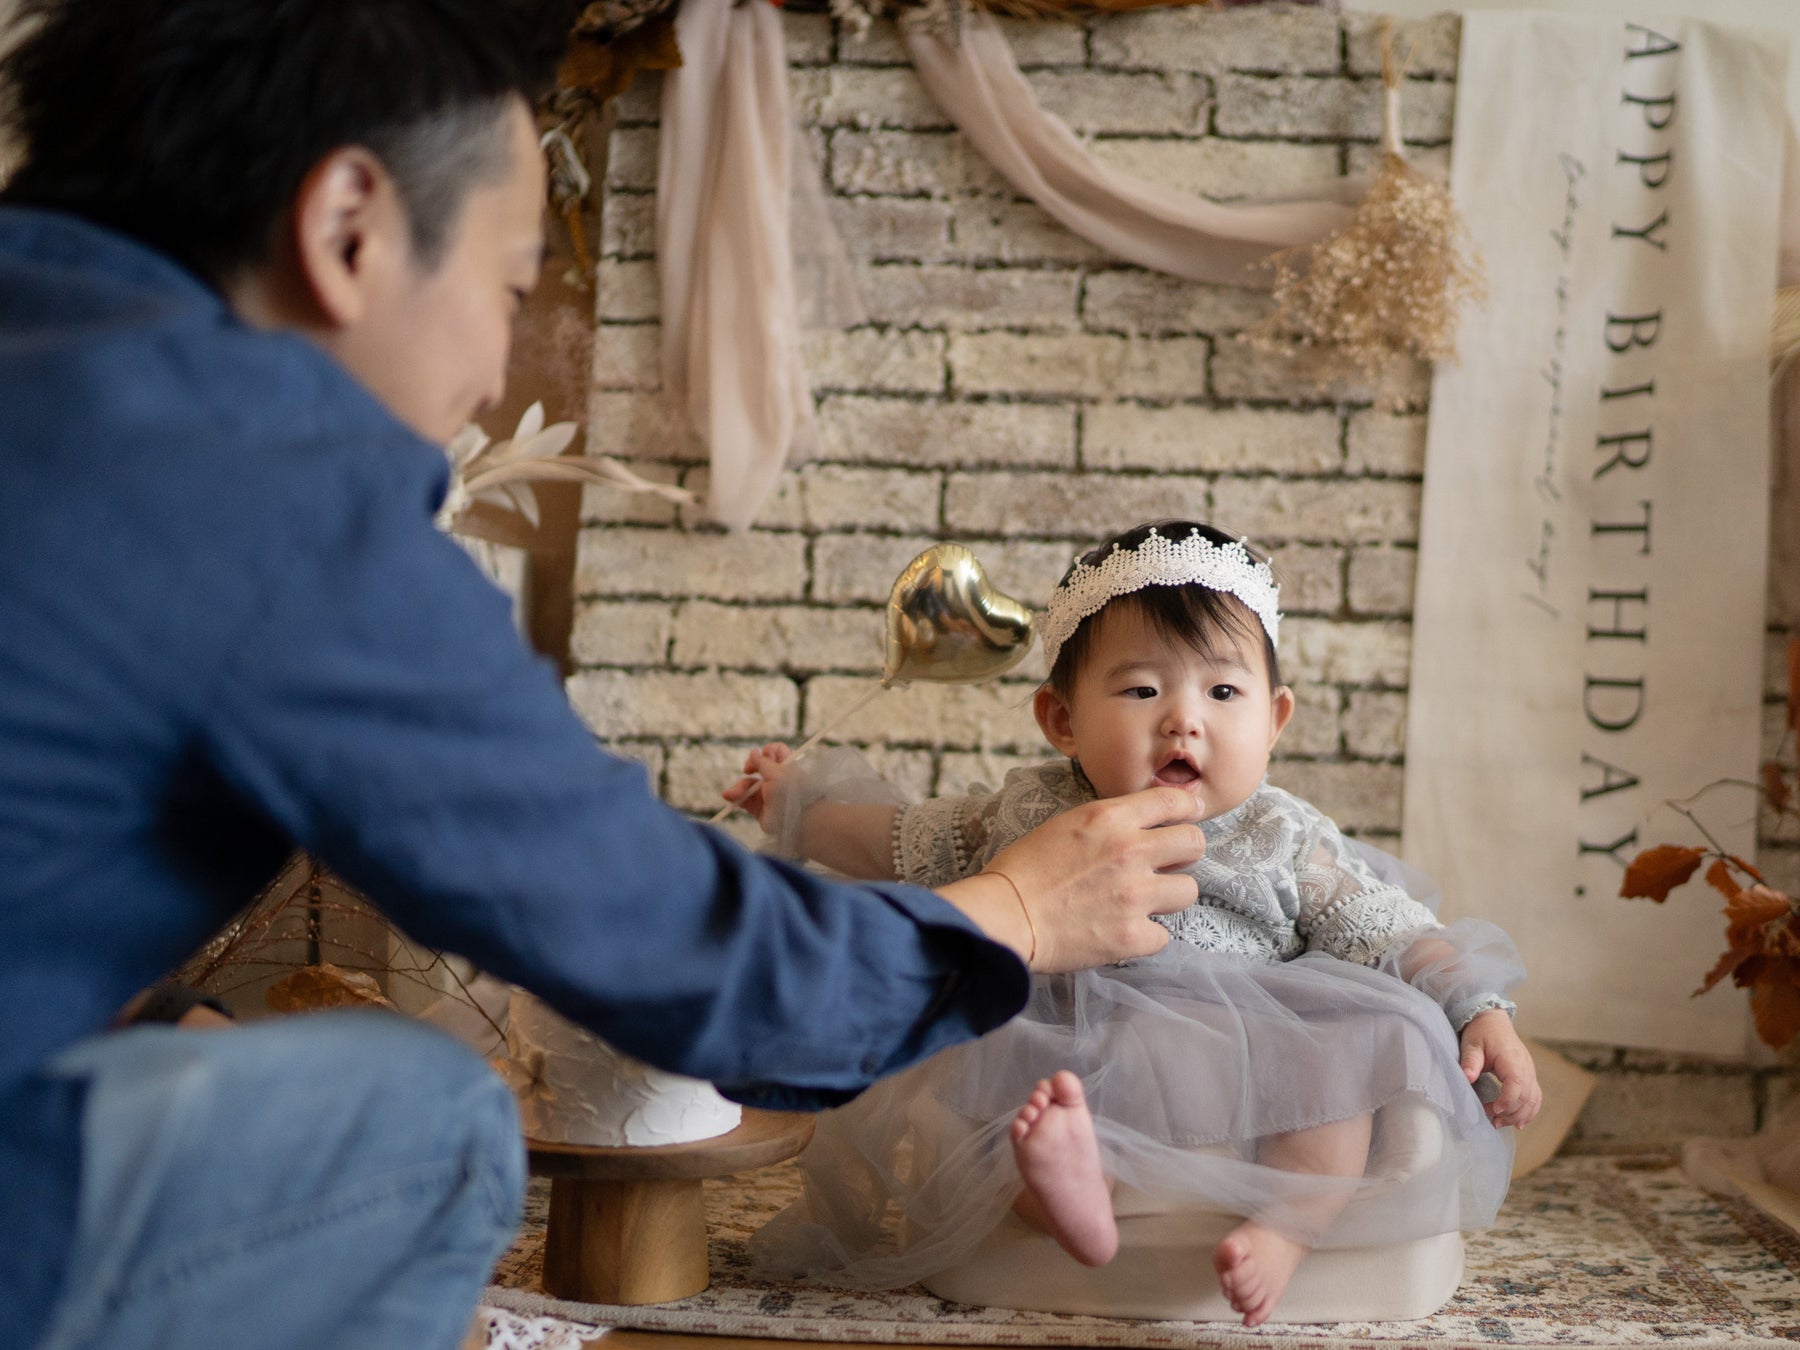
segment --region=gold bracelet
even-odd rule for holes
[[[1013,891],[1026,922],[1031,941],[1029,953],[1025,959],[1028,966],[1035,960],[1038,943],[1037,933],[1028,908],[1018,885],[1008,874],[998,869],[990,867],[982,869],[981,874],[998,876],[1007,882]]]

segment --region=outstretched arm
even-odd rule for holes
[[[1435,920],[1434,906],[1419,903],[1436,895],[1429,878],[1365,842],[1344,840],[1333,826],[1321,836],[1321,849],[1313,861],[1311,886],[1326,912],[1346,914],[1360,892],[1371,906],[1381,900],[1389,934],[1366,960],[1425,993],[1442,1007],[1459,1037],[1461,1065],[1471,1085],[1485,1071],[1501,1080],[1500,1095],[1484,1107],[1494,1125],[1525,1126],[1537,1113],[1543,1101],[1531,1055],[1512,1025],[1512,1003],[1501,993],[1524,977],[1517,949],[1502,931],[1490,923],[1465,918],[1445,927]],[[1371,931],[1381,925],[1358,925]]]
[[[850,877],[869,880],[894,880],[891,841],[897,807],[884,803],[851,803],[824,799],[802,804],[789,800],[800,787],[792,750],[784,743],[772,742],[751,751],[744,764],[744,776],[725,790],[723,796],[755,817],[766,834],[779,835],[790,810],[799,809],[793,846],[803,856]]]
[[[1473,1015],[1459,1029],[1461,1065],[1471,1085],[1483,1071],[1491,1072],[1502,1082],[1501,1094],[1484,1108],[1494,1125],[1522,1127],[1537,1115],[1543,1101],[1532,1056],[1515,1029],[1508,1007],[1490,1007]],[[1461,949],[1429,931],[1408,944],[1397,961],[1401,976],[1429,994],[1470,982]],[[1497,995],[1486,1002],[1499,1002]]]
[[[1174,788],[1153,788],[1124,797],[1093,802],[1055,816],[995,855],[980,873],[943,882],[935,888],[993,938],[1010,946],[1037,972],[1054,972],[1090,967],[1157,952],[1168,940],[1168,932],[1149,916],[1178,911],[1197,899],[1197,883],[1182,872],[1199,859],[1206,847],[1194,798]],[[898,807],[889,804],[816,800],[799,807],[798,852],[850,875],[871,880],[895,877],[892,838]],[[743,778],[724,794],[756,816],[768,834],[785,833],[784,820],[797,806],[788,796],[805,789],[787,746],[773,742],[750,753]]]

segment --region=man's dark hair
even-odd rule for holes
[[[309,171],[335,149],[359,144],[376,155],[394,178],[407,214],[414,248],[425,266],[435,266],[470,188],[503,175],[508,164],[502,117],[512,95],[534,100],[550,83],[573,20],[573,0],[21,0],[12,32],[0,36],[0,48],[24,35],[0,64],[0,115],[21,139],[24,158],[0,200],[65,210],[153,245],[216,283],[267,258],[275,227]]]
[[[1221,635],[1262,643],[1272,691],[1282,684],[1276,648],[1254,613],[1234,597],[1197,584],[1148,586],[1109,601],[1102,609],[1084,619],[1060,648],[1047,682],[1065,701],[1071,696],[1074,681],[1087,655],[1099,618],[1108,613],[1128,609],[1138,611],[1156,633],[1169,642],[1185,644],[1210,657],[1218,655],[1216,645]],[[1107,540],[1081,556],[1076,562],[1096,566],[1116,548],[1133,552],[1153,533],[1177,543],[1197,534],[1220,546],[1234,542],[1231,536],[1208,525],[1191,521],[1164,520],[1141,525]],[[1073,573],[1073,564],[1062,580],[1066,582]],[[1267,561],[1251,550],[1253,560]]]

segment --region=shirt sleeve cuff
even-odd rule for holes
[[[1497,994],[1483,994],[1469,997],[1458,1001],[1445,1010],[1456,1033],[1460,1035],[1469,1022],[1482,1013],[1494,1010],[1505,1011],[1510,1018],[1516,1015],[1516,1004]]]

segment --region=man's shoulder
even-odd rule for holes
[[[392,477],[425,487],[444,471],[441,457],[392,418],[367,391],[315,345],[296,334],[258,330],[238,320],[216,292],[168,258],[132,240],[55,212],[0,207],[0,391],[0,423],[10,440],[37,446],[36,461],[45,475],[76,471],[93,486],[96,468],[108,468],[127,482],[152,465],[159,481],[201,513],[209,497],[232,500],[235,511],[253,515],[262,503],[289,514],[304,512],[309,497],[367,490]]]
[[[423,538],[447,474],[445,456],[403,427],[322,351],[300,336],[257,331],[234,317],[217,294],[155,252],[76,221],[0,208],[0,452],[8,482],[0,512],[0,619],[102,606],[106,625],[145,661],[198,677],[228,655],[231,642],[267,617],[272,594],[341,584],[324,573],[368,541]]]

